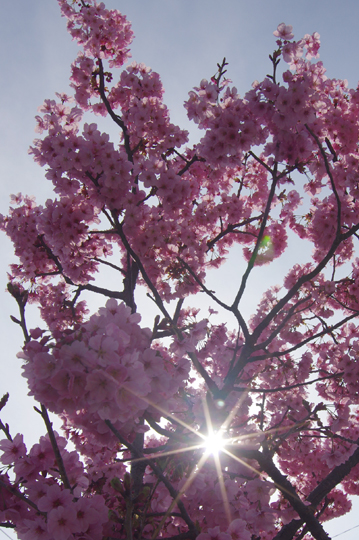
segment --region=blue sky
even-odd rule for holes
[[[132,48],[134,60],[145,63],[160,73],[166,91],[165,100],[171,111],[172,121],[191,130],[191,140],[198,140],[198,134],[193,125],[187,122],[183,103],[192,87],[197,85],[202,78],[209,78],[216,72],[216,64],[225,56],[229,63],[227,75],[243,96],[255,79],[261,80],[271,70],[268,55],[276,48],[273,32],[281,21],[293,25],[296,39],[316,30],[321,36],[321,57],[329,77],[346,78],[351,86],[356,87],[359,76],[359,2],[355,0],[300,0],[129,0],[109,0],[106,5],[120,10],[132,21],[136,38]],[[34,118],[37,108],[45,98],[53,98],[55,92],[68,91],[70,64],[77,54],[78,48],[66,32],[65,20],[61,18],[56,0],[13,0],[2,7],[0,42],[0,61],[2,77],[0,92],[0,114],[2,125],[0,136],[0,212],[7,213],[10,193],[22,192],[35,195],[41,203],[52,194],[51,185],[44,178],[44,171],[34,164],[26,152],[34,137]],[[10,389],[11,401],[6,410],[6,421],[11,422],[12,432],[25,431],[28,441],[33,443],[43,430],[40,422],[29,403],[21,398],[26,392],[25,382],[20,377],[20,362],[15,356],[21,345],[21,333],[9,319],[9,313],[16,315],[16,306],[5,293],[7,265],[13,260],[11,244],[1,235],[0,296],[2,307],[0,315],[3,354],[1,358],[0,395]],[[359,518],[353,513],[327,529],[334,535],[359,523]],[[356,530],[339,537],[345,540],[353,540],[358,536]],[[117,132],[112,129],[111,134],[116,141]]]

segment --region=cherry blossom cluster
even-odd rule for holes
[[[78,2],[80,9],[77,9],[66,0],[58,0],[62,15],[68,19],[67,28],[73,39],[77,41],[83,48],[84,54],[89,57],[108,59],[111,67],[120,67],[125,63],[129,55],[129,51],[128,47],[132,41],[133,37],[131,26],[126,17],[116,10],[108,10],[102,2],[98,3],[94,0],[86,0],[86,2]]]
[[[68,441],[54,432],[56,443],[66,470],[71,489],[64,489],[58,472],[52,445],[48,436],[41,437],[39,443],[34,445],[28,453],[22,435],[18,434],[12,441],[4,440],[0,442],[2,453],[1,460],[4,465],[11,465],[15,474],[15,482],[16,488],[6,489],[12,487],[8,475],[0,474],[0,488],[2,504],[0,512],[0,518],[2,522],[11,521],[16,525],[16,530],[19,538],[30,539],[49,539],[63,540],[85,537],[101,539],[103,535],[103,525],[107,520],[107,510],[104,499],[100,494],[90,492],[88,488],[89,482],[77,452],[70,452],[65,448]],[[23,487],[21,500],[18,495],[20,486]],[[29,499],[33,505],[26,504]]]
[[[168,538],[196,540],[273,540],[279,534],[308,534],[320,540],[327,538],[321,523],[350,511],[350,496],[359,493],[358,366],[359,260],[355,258],[359,227],[359,90],[348,89],[346,81],[330,79],[318,57],[320,41],[317,32],[295,41],[292,27],[282,22],[274,33],[277,48],[271,56],[272,74],[255,83],[242,98],[224,75],[225,59],[214,77],[202,80],[190,93],[184,108],[204,135],[195,147],[187,148],[188,133],[171,123],[160,76],[142,63],[126,65],[133,33],[124,15],[93,0],[57,0],[70,32],[82,49],[72,66],[71,81],[74,97],[62,93],[42,105],[36,118],[38,137],[29,151],[54,187],[55,197],[38,206],[29,196],[14,195],[9,215],[0,219],[0,227],[13,241],[18,262],[11,266],[9,290],[20,308],[20,318],[11,317],[24,333],[23,368],[31,394],[39,401],[48,434],[28,452],[20,434],[12,439],[8,425],[0,421],[6,439],[1,440],[0,523],[14,528],[21,540],[82,540],[108,538]],[[289,251],[297,239],[310,244],[314,253],[306,260],[297,260],[278,285],[270,287],[248,317],[243,309],[245,291],[254,268],[271,263]],[[235,243],[242,247],[243,261],[228,304],[206,286],[206,273],[226,262]],[[136,285],[144,285],[157,311],[152,330],[140,328]],[[94,123],[83,122],[84,111],[101,115],[115,123],[121,135],[115,142]],[[199,291],[213,302],[208,319],[183,303]],[[25,310],[27,301],[37,303],[46,327],[28,331]],[[53,431],[46,410],[61,416],[65,434],[75,445],[76,451],[66,451],[66,440]],[[224,434],[224,448],[212,455],[206,445],[206,433]],[[105,296],[106,304],[92,315],[82,292]],[[219,324],[211,322],[215,309],[231,315],[237,329],[229,330],[222,317]],[[105,266],[115,277],[101,282],[101,269]],[[288,63],[279,80],[278,63]]]
[[[50,348],[45,337],[39,341],[31,340],[27,345],[22,355],[25,359],[24,374],[28,381],[31,394],[51,411],[68,416],[76,427],[85,430],[89,439],[95,435],[102,444],[111,444],[112,434],[106,426],[103,420],[110,420],[116,428],[127,435],[136,430],[136,424],[145,411],[151,411],[158,418],[157,405],[169,411],[175,407],[176,394],[188,378],[189,364],[185,358],[178,357],[176,363],[172,363],[170,358],[162,358],[159,352],[150,348],[150,331],[142,330],[139,326],[140,314],[131,314],[130,308],[113,300],[108,300],[106,306],[75,331]]]

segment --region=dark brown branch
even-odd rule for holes
[[[269,55],[269,59],[271,60],[273,67],[273,74],[271,75],[267,74],[267,77],[272,80],[274,84],[277,84],[276,79],[276,73],[277,67],[280,61],[281,49],[276,49],[278,50],[274,51],[273,55]]]
[[[337,466],[331,471],[325,479],[321,481],[318,485],[310,494],[306,499],[316,507],[330,492],[333,489],[344,479],[359,462],[359,448],[357,448],[352,455],[344,463]]]
[[[249,151],[248,154],[249,155],[252,157],[260,164],[271,174],[273,175],[273,171],[264,161],[251,151]]]
[[[238,375],[248,362],[250,357],[253,352],[253,348],[249,345],[249,341],[248,339],[242,348],[237,363],[233,367],[227,374],[224,380],[224,386],[221,392],[221,396],[224,400],[231,391],[232,391],[233,387]]]
[[[201,281],[193,271],[189,265],[180,257],[177,259],[184,265],[187,270],[195,280],[200,286],[204,292],[223,308],[234,313],[235,316],[243,333],[245,338],[249,340],[249,332],[245,321],[243,317],[239,311],[229,306],[217,298]]]
[[[162,154],[161,156],[164,160],[166,159],[166,155],[170,155],[170,153],[174,153],[181,159],[186,163],[187,163],[190,161],[187,159],[179,152],[173,147],[171,148],[169,148],[166,154]]]
[[[325,137],[325,141],[329,150],[331,153],[333,157],[333,162],[339,161],[336,153],[330,141],[327,137]]]
[[[92,182],[98,189],[99,185],[99,180],[101,177],[103,173],[103,172],[97,174],[96,178],[88,171],[86,171],[85,174]]]
[[[297,350],[305,345],[310,342],[318,338],[331,333],[335,329],[339,328],[352,319],[359,316],[359,312],[355,312],[355,313],[343,319],[334,325],[328,327],[320,332],[309,337],[305,339],[296,345],[290,348],[283,351],[279,351],[258,356],[253,357],[252,362],[259,361],[275,357],[283,356],[291,353]]]
[[[20,326],[22,330],[24,337],[26,343],[30,341],[30,337],[27,330],[25,315],[25,307],[27,302],[28,296],[28,291],[24,290],[20,290],[18,286],[13,284],[9,281],[7,288],[9,292],[17,302],[20,314],[20,320],[16,319],[15,317],[11,317],[11,320]]]
[[[114,291],[104,288],[93,285],[87,284],[85,285],[80,285],[79,288],[81,290],[86,290],[100,294],[101,294],[108,297],[123,300],[125,299],[125,292],[123,291]]]
[[[253,340],[256,341],[265,328],[269,325],[271,321],[278,313],[292,298],[296,294],[303,284],[315,278],[325,267],[333,255],[340,244],[342,235],[333,241],[332,245],[327,254],[315,268],[310,272],[301,276],[298,280],[288,292],[271,310],[264,318],[254,331],[253,334]]]
[[[59,471],[61,479],[65,488],[71,490],[71,486],[69,482],[63,460],[58,446],[54,432],[52,427],[52,423],[49,418],[47,410],[43,404],[41,404],[41,411],[35,407],[34,407],[36,411],[40,414],[44,421],[50,440],[55,456],[56,461]]]
[[[265,398],[266,394],[264,391],[263,393],[261,407],[261,413],[260,426],[260,430],[263,431],[264,417],[264,410]]]
[[[301,310],[296,311],[297,308],[302,304],[308,301],[311,297],[309,296],[299,300],[289,309],[287,314],[283,320],[275,329],[265,341],[258,344],[254,347],[254,351],[255,350],[265,349],[271,342],[280,332],[285,326],[292,317],[294,315],[296,315],[302,311],[308,309],[308,306]]]
[[[193,352],[187,352],[188,357],[190,358],[194,366],[198,372],[204,380],[207,385],[208,389],[212,392],[213,395],[216,395],[219,391],[219,390],[215,382],[210,377],[205,369],[199,361],[195,353]]]
[[[52,271],[54,272],[49,272],[35,273],[35,277],[37,278],[44,277],[53,276],[62,275],[60,271]]]
[[[114,264],[109,262],[110,261],[103,260],[96,257],[94,259],[95,261],[108,266],[118,271],[124,275],[125,275],[125,271],[121,268]]]
[[[7,528],[15,528],[16,526],[14,524],[7,522],[0,522],[0,527]]]
[[[356,233],[359,229],[359,223],[349,229],[346,233],[342,233],[340,237],[343,241],[350,237],[351,236],[356,236]]]
[[[175,500],[182,517],[188,526],[190,531],[196,531],[195,525],[190,518],[184,505],[179,496],[178,492],[174,488],[171,483],[163,474],[160,468],[156,465],[152,459],[145,458],[145,462],[150,466],[157,477],[165,486],[173,499]],[[139,458],[144,458],[143,454],[137,450],[135,446],[127,441],[112,424],[109,420],[105,420],[105,423],[114,434],[120,442],[130,450],[132,454]]]
[[[112,212],[112,218],[113,218],[116,230],[125,248],[128,253],[137,264],[139,269],[146,284],[151,291],[155,299],[157,305],[165,317],[171,320],[171,318],[163,303],[163,302],[157,290],[150,279],[140,259],[131,247],[123,230],[122,224],[119,222],[118,218],[114,212]]]
[[[204,284],[202,282],[194,272],[185,260],[178,256],[177,258],[185,268],[191,275],[199,286],[202,288],[203,292],[204,292],[209,296],[217,303],[226,310],[231,311],[231,308],[216,297],[213,292],[206,288]]]
[[[121,129],[123,133],[125,150],[127,154],[128,160],[133,164],[133,153],[130,147],[130,141],[126,125],[125,124],[120,116],[114,113],[109,102],[105,93],[105,86],[103,65],[102,60],[98,58],[97,62],[99,67],[99,78],[100,82],[99,87],[99,93],[109,115],[112,119]]]
[[[89,284],[83,285],[77,285],[68,277],[64,274],[62,265],[60,261],[57,256],[53,254],[51,250],[47,245],[44,240],[43,236],[39,237],[39,238],[50,259],[54,262],[63,278],[67,284],[78,288],[79,291],[86,290],[100,294],[112,298],[120,299],[125,301],[126,295],[126,291],[114,291],[104,288]]]
[[[39,510],[36,504],[23,494],[14,487],[11,485],[4,482],[0,479],[0,486],[2,487],[21,500],[34,509],[40,514],[45,517],[46,517],[46,513]]]
[[[153,196],[155,196],[158,190],[157,186],[152,186],[152,187],[149,193],[141,200],[136,203],[136,206],[140,206],[142,204],[146,201],[148,200]]]
[[[326,265],[333,256],[337,248],[343,240],[347,238],[357,230],[359,229],[359,224],[345,234],[340,234],[341,228],[341,202],[337,192],[326,154],[320,143],[319,139],[306,124],[306,128],[315,140],[322,155],[327,173],[330,179],[332,189],[336,199],[337,205],[337,230],[336,235],[327,254],[311,273],[310,271],[309,273],[302,276],[297,282],[267,315],[254,331],[253,336],[255,340],[259,337],[260,333],[266,328],[274,317],[293,296],[300,288],[303,284],[317,276],[317,275]]]
[[[0,420],[0,430],[3,431],[6,437],[9,441],[12,441],[13,440],[10,434],[10,431],[9,426],[7,423],[5,424]],[[1,398],[0,403],[0,411],[4,408],[9,398],[9,393],[7,393]]]
[[[177,325],[180,314],[180,312],[182,308],[184,301],[184,299],[182,298],[178,300],[173,318],[173,322],[176,326]]]
[[[123,293],[123,298],[127,306],[131,307],[131,312],[135,314],[137,307],[135,303],[134,294],[135,289],[139,272],[139,268],[135,260],[131,259],[130,255],[127,251],[127,267],[124,280],[123,281],[124,288]]]
[[[116,232],[112,229],[108,229],[106,230],[91,230],[87,231],[87,234],[92,235],[100,234],[103,235],[114,235],[115,233]],[[93,259],[96,260],[96,258]]]
[[[311,506],[315,508],[330,492],[333,489],[342,481],[359,462],[359,447],[348,460],[342,464],[334,468],[325,479],[321,481],[318,485],[310,494],[307,498],[307,501],[311,503]],[[273,540],[292,540],[295,534],[303,524],[305,520],[301,519],[302,520],[293,520],[284,526],[274,538]]]
[[[282,528],[273,539],[274,540],[293,540],[294,537],[296,533],[300,528],[303,524],[303,520],[293,519],[292,521],[282,527]]]
[[[331,540],[314,514],[312,506],[306,506],[299,497],[295,489],[286,477],[282,474],[268,455],[264,456],[261,452],[255,452],[257,461],[261,467],[273,481],[284,497],[298,514],[303,522],[307,525],[310,532],[316,540]]]
[[[9,393],[8,392],[4,394],[0,400],[0,411],[5,407],[8,401],[9,397]]]
[[[116,227],[111,215],[104,206],[102,209],[102,213],[105,215],[109,222],[111,226],[114,230],[114,232],[116,231]]]
[[[273,318],[292,297],[293,297],[303,284],[316,277],[334,255],[336,250],[342,241],[350,236],[350,234],[340,234],[341,228],[341,202],[337,192],[327,158],[318,138],[306,124],[306,128],[316,141],[324,161],[326,170],[330,180],[333,192],[337,202],[337,230],[336,235],[327,254],[315,268],[310,272],[301,276],[293,287],[288,292],[272,309],[257,327],[252,335],[256,340],[261,333],[268,325]],[[357,227],[359,229],[359,223]]]
[[[243,295],[249,275],[252,270],[254,266],[264,233],[272,203],[275,193],[276,186],[278,181],[277,168],[277,162],[275,162],[274,169],[270,169],[263,161],[263,165],[272,175],[272,183],[262,221],[255,246],[251,257],[247,265],[247,268],[243,275],[240,287],[234,301],[232,305],[232,309],[238,308],[238,305]],[[253,155],[254,157],[259,160],[260,159]]]
[[[178,440],[178,441],[182,440],[182,437],[180,437],[174,432],[169,431],[163,428],[156,423],[148,413],[145,413],[144,416],[145,421],[147,422],[152,429],[161,435],[169,439]]]
[[[340,234],[341,226],[341,203],[340,198],[336,189],[333,177],[332,172],[330,168],[327,156],[322,146],[318,137],[311,129],[307,124],[304,125],[316,142],[319,150],[322,156],[325,166],[326,171],[329,177],[333,193],[334,193],[337,204],[337,232],[336,234],[337,238]],[[329,143],[330,147],[331,145],[328,139],[326,139]]]
[[[212,81],[216,83],[218,90],[220,90],[220,83],[222,78],[227,71],[225,68],[225,67],[229,65],[226,61],[226,58],[224,57],[221,64],[217,63],[217,67],[218,69],[216,73],[211,79]]]
[[[143,461],[134,459],[131,465],[131,500],[133,501],[137,498],[140,493],[143,486],[143,478],[145,473],[146,465]],[[133,446],[141,453],[143,453],[144,443],[144,432],[137,432],[133,442]],[[139,424],[144,425],[144,421],[145,420],[141,419]],[[133,456],[135,459],[136,457],[134,454]]]
[[[239,392],[258,393],[267,393],[284,392],[296,388],[309,385],[318,382],[342,376],[345,372],[339,372],[334,374],[323,377],[318,378],[307,382],[299,383],[294,384],[283,387],[272,388],[266,389],[263,388],[255,389],[244,387],[242,388],[234,386],[232,389]]]
[[[190,167],[192,164],[198,161],[205,162],[205,160],[204,158],[200,158],[196,155],[194,155],[192,159],[188,161],[186,160],[187,162],[185,166],[177,173],[178,176],[182,176]]]
[[[338,342],[334,334],[334,333],[330,328],[324,319],[317,314],[315,314],[315,316],[320,322],[324,330],[327,330],[328,333],[331,337],[333,341],[337,346],[338,344]],[[351,310],[354,311],[356,310]]]
[[[232,225],[228,225],[226,229],[221,231],[216,237],[209,241],[207,241],[207,245],[208,247],[207,252],[211,250],[212,248],[218,241],[229,233],[244,234],[244,232],[235,230],[239,227],[244,226],[254,221],[259,220],[263,217],[263,213],[261,215],[246,219],[239,223]]]
[[[118,218],[113,211],[112,216],[116,225],[116,229],[127,252],[137,264],[140,271],[145,282],[153,294],[155,303],[159,308],[164,316],[166,318],[170,321],[173,329],[179,340],[181,341],[185,338],[182,333],[173,322],[173,321],[164,305],[162,300],[156,288],[153,284],[146,271],[140,259],[131,247],[123,230],[122,224],[119,223]],[[198,360],[194,353],[187,353],[191,360],[194,366],[205,381],[209,389],[213,392],[217,392],[218,388],[215,382],[210,377]]]
[[[352,308],[349,307],[339,300],[333,295],[328,296],[339,305],[346,310],[349,311],[359,314],[358,310],[356,310]]]

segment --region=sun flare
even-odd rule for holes
[[[213,431],[205,438],[204,443],[204,447],[207,453],[209,454],[218,455],[219,452],[224,448],[226,443],[225,439],[223,439],[222,433],[219,431]]]

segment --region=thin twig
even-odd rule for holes
[[[267,227],[267,222],[272,203],[275,193],[276,186],[278,181],[277,168],[277,163],[276,161],[272,170],[263,162],[263,166],[271,173],[272,177],[272,183],[266,206],[255,246],[251,257],[247,265],[247,268],[243,275],[240,287],[234,301],[232,305],[232,309],[237,308],[245,290],[248,278],[254,266],[257,255],[260,248],[266,225]]]
[[[203,292],[204,292],[209,296],[217,303],[222,307],[228,311],[231,311],[231,307],[226,304],[217,298],[213,292],[206,288],[202,281],[198,278],[198,277],[185,260],[178,256],[177,258],[194,279],[198,285],[202,288]]]
[[[28,296],[28,291],[22,290],[15,284],[15,285],[9,282],[7,286],[8,291],[15,299],[18,305],[20,314],[20,320],[19,320],[12,316],[10,317],[12,321],[19,325],[21,327],[24,337],[26,343],[30,342],[30,336],[27,329],[25,314],[25,307],[27,302]]]
[[[177,173],[178,176],[182,176],[190,167],[192,164],[198,161],[205,162],[205,160],[204,158],[200,158],[196,155],[194,155],[192,159],[188,161],[187,162],[185,166]]]
[[[124,144],[125,150],[127,154],[128,160],[133,164],[133,153],[130,146],[130,141],[126,125],[125,124],[120,116],[114,113],[108,100],[105,93],[105,86],[103,65],[102,60],[98,58],[99,74],[100,83],[99,86],[99,93],[108,113],[112,119],[121,129],[123,133],[124,139]]]
[[[67,475],[63,460],[58,446],[54,432],[52,426],[52,422],[50,421],[46,407],[41,403],[41,411],[35,407],[34,407],[37,412],[41,415],[45,423],[50,440],[55,456],[56,462],[59,470],[60,476],[65,488],[71,490],[71,486],[69,481]]]
[[[311,129],[307,124],[304,125],[316,142],[324,161],[326,171],[329,177],[333,193],[334,193],[337,204],[337,228],[336,237],[340,236],[341,224],[341,203],[340,198],[336,189],[333,177],[332,172],[330,168],[327,156],[322,146],[318,137]]]
[[[345,372],[340,372],[315,379],[307,382],[299,383],[294,384],[283,387],[271,388],[266,389],[264,388],[260,388],[256,389],[244,387],[238,387],[234,386],[233,389],[234,391],[250,393],[261,393],[265,394],[269,393],[284,392],[296,388],[309,385],[318,382],[342,376]]]
[[[359,312],[358,311],[354,313],[343,319],[334,325],[328,327],[320,332],[309,337],[292,347],[282,351],[272,352],[274,353],[268,353],[264,355],[255,356],[251,358],[251,362],[265,360],[270,358],[284,356],[293,352],[297,350],[305,345],[310,342],[332,332],[334,330],[342,326],[354,318],[359,316]]]
[[[208,247],[207,252],[211,250],[214,245],[222,238],[228,234],[231,233],[241,234],[245,234],[245,232],[235,230],[239,227],[245,226],[246,225],[254,221],[256,221],[262,219],[263,215],[263,214],[258,215],[260,216],[255,216],[242,221],[242,222],[232,225],[228,225],[226,229],[221,231],[216,237],[211,240],[207,241],[207,245]]]
[[[195,280],[200,286],[204,292],[223,308],[233,313],[237,319],[239,325],[246,339],[249,339],[250,335],[245,321],[242,315],[238,309],[229,306],[217,298],[214,293],[207,288],[193,271],[186,261],[184,261],[181,257],[177,257],[180,262],[184,265],[187,270]]]
[[[23,494],[14,487],[11,485],[7,484],[0,479],[0,486],[4,488],[18,498],[34,509],[41,515],[45,517],[46,517],[46,513],[39,510],[36,504]]]
[[[256,350],[265,349],[280,332],[285,326],[292,317],[305,310],[310,308],[313,304],[304,308],[300,310],[296,311],[297,307],[311,299],[311,296],[306,297],[297,301],[297,303],[292,305],[287,314],[283,320],[275,329],[265,341],[257,344],[253,349]]]

